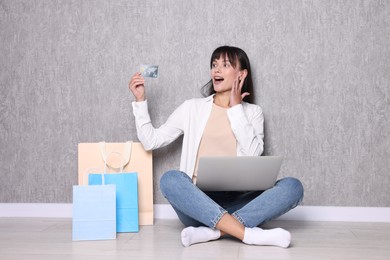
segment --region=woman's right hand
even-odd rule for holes
[[[128,86],[130,90],[133,94],[137,102],[144,101],[145,99],[145,88],[144,83],[145,85],[145,79],[142,77],[140,72],[138,72],[134,74],[130,81]]]

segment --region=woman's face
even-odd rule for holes
[[[220,58],[215,60],[212,62],[211,73],[212,83],[213,81],[214,90],[218,93],[222,92],[231,91],[233,84],[233,83],[241,74],[240,70],[239,69],[240,65],[236,61],[236,68],[234,68],[229,60],[229,59],[226,55],[225,57],[221,56]]]

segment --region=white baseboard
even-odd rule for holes
[[[59,218],[72,218],[72,204],[68,203],[61,204],[47,203],[0,203],[0,217],[36,217]]]
[[[285,214],[278,219],[283,220],[312,221],[335,221],[358,222],[390,222],[390,207],[334,207],[312,206],[299,206]],[[72,204],[64,204],[30,203],[0,203],[0,217],[36,217],[59,218],[72,218]],[[154,214],[156,219],[177,219],[177,216],[170,204],[154,204]]]
[[[313,206],[299,206],[297,207],[278,218],[280,220],[312,221],[335,221],[358,222],[390,222],[390,207],[335,207]],[[155,218],[159,219],[176,218],[178,217],[170,204],[158,204],[154,206],[155,212]]]

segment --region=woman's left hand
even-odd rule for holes
[[[251,94],[249,92],[245,92],[241,94],[241,92],[246,76],[247,75],[243,75],[238,77],[237,78],[233,83],[233,85],[231,91],[229,106],[232,107],[236,105],[241,104],[241,101],[247,96]]]

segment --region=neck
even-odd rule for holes
[[[218,106],[222,107],[227,108],[229,107],[230,99],[230,92],[226,92],[222,93],[216,93],[214,97],[214,103]]]

